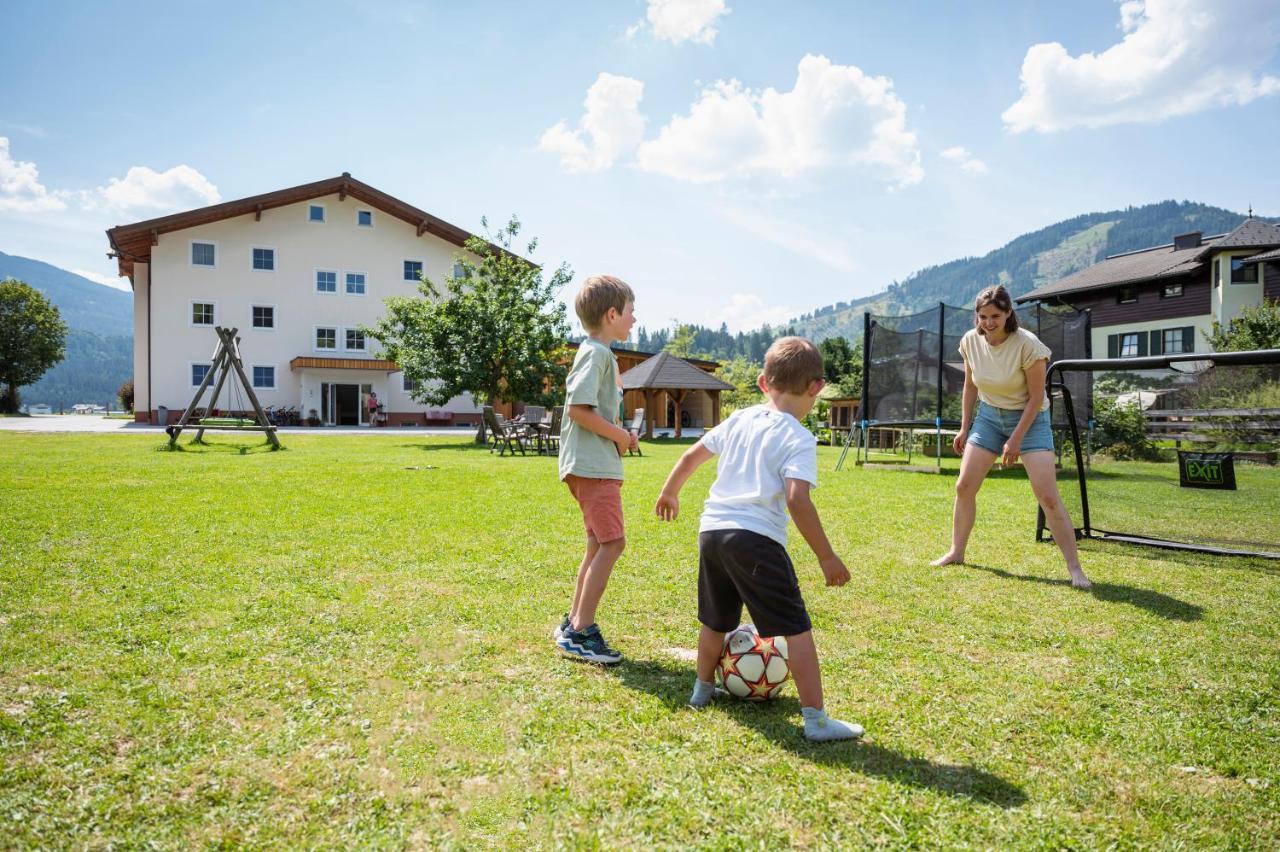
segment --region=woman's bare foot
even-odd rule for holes
[[[963,553],[959,554],[949,551],[947,554],[931,562],[930,565],[934,567],[939,567],[951,564],[963,564],[964,560]]]
[[[1071,576],[1071,584],[1073,588],[1084,590],[1089,590],[1092,586],[1091,582],[1080,568],[1068,569]]]

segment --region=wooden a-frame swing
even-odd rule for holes
[[[205,430],[237,431],[260,431],[265,433],[273,448],[278,450],[281,446],[276,434],[277,427],[270,422],[244,372],[238,346],[238,329],[219,327],[214,329],[218,337],[218,343],[214,354],[211,368],[207,371],[193,398],[177,424],[166,428],[169,438],[169,447],[175,446],[182,430],[194,428],[198,430],[194,442],[201,442]],[[251,425],[238,425],[219,423],[206,423],[204,417],[196,418],[195,413],[198,409],[201,397],[212,383],[213,390],[205,411],[212,413],[229,377],[231,381],[230,391],[236,392],[237,381],[244,391],[257,419]]]

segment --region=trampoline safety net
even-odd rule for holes
[[[973,310],[940,303],[933,309],[909,315],[864,315],[864,367],[863,410],[869,426],[933,428],[937,426],[958,428],[961,414],[964,368],[959,351],[960,338],[974,327]],[[1039,337],[1052,351],[1051,361],[1089,358],[1090,325],[1088,312],[1038,306],[1018,313],[1020,323]],[[1075,398],[1084,403],[1076,407],[1075,415],[1080,428],[1085,430],[1091,411],[1089,404],[1092,374],[1075,372],[1065,379]],[[1066,426],[1064,406],[1055,406],[1055,426]]]

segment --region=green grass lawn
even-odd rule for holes
[[[814,498],[855,582],[832,590],[795,533],[793,552],[817,631],[829,710],[866,726],[865,742],[818,746],[803,741],[794,691],[767,706],[723,701],[702,713],[686,710],[696,629],[696,527],[711,468],[689,482],[679,522],[665,526],[650,515],[654,497],[681,446],[655,443],[626,462],[628,541],[599,617],[627,662],[607,671],[558,658],[548,637],[566,607],[582,542],[579,516],[549,457],[497,458],[459,438],[286,436],[282,453],[215,435],[210,446],[166,453],[161,436],[0,434],[0,847],[214,846],[457,847],[1099,847],[1265,847],[1280,836],[1280,575],[1276,563],[1085,543],[1084,558],[1095,592],[1072,591],[1056,549],[1033,542],[1034,502],[1021,474],[996,475],[984,488],[969,567],[927,568],[947,543],[953,477],[848,467],[835,474],[836,448],[819,448],[823,483]],[[1238,493],[1240,513],[1276,502],[1280,479]]]

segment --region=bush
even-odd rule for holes
[[[1093,447],[1095,451],[1103,451],[1117,459],[1155,460],[1159,453],[1146,436],[1146,423],[1140,404],[1118,404],[1114,398],[1100,397],[1095,400],[1094,417]]]
[[[132,379],[127,379],[122,383],[117,392],[117,396],[125,412],[132,412],[134,408],[134,383]]]

